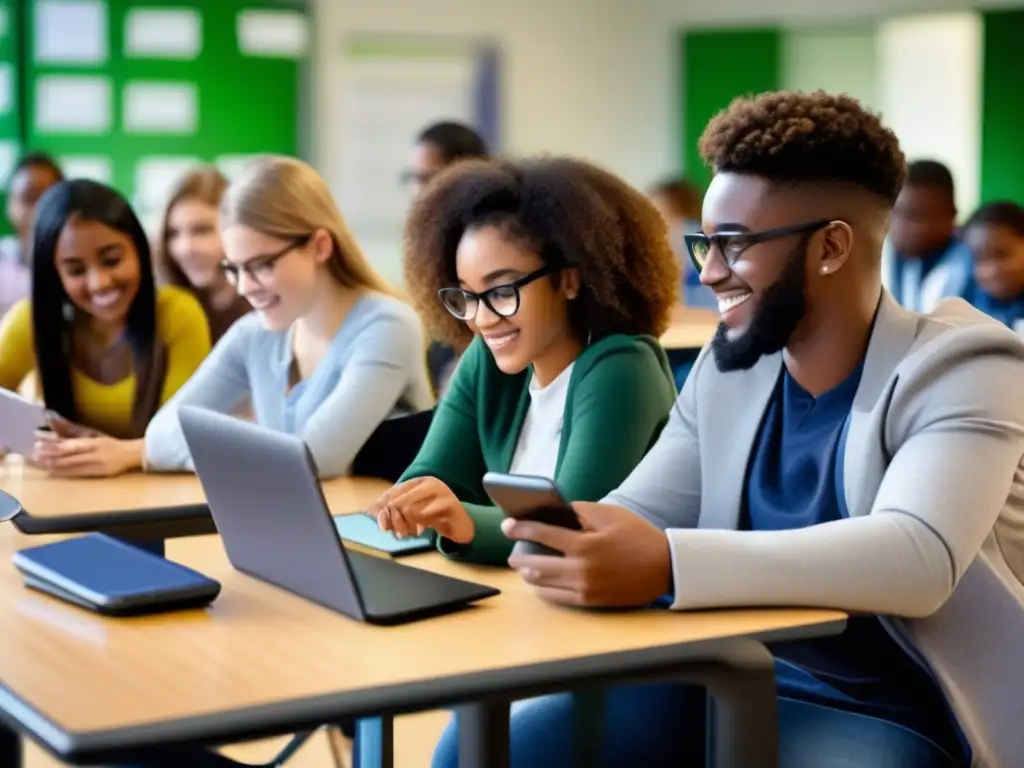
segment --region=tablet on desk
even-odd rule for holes
[[[21,455],[31,457],[34,449],[36,431],[47,426],[46,408],[41,404],[31,402],[12,391],[0,388],[0,447]]]
[[[220,593],[220,583],[198,572],[104,534],[92,534],[18,551],[12,559],[27,586],[79,606],[110,616],[126,616],[206,606]]]
[[[383,552],[396,557],[424,552],[432,550],[434,545],[427,536],[419,536],[400,539],[391,533],[380,530],[376,521],[364,514],[339,515],[334,518],[337,531],[342,540]]]

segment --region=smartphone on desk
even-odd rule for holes
[[[531,520],[554,526],[582,531],[582,526],[576,513],[551,479],[540,477],[489,472],[483,476],[482,484],[491,499],[507,517],[519,520]],[[524,554],[562,555],[562,553],[535,542],[517,541],[515,550]]]
[[[109,616],[126,616],[202,607],[210,603],[220,593],[220,583],[198,572],[105,534],[93,533],[87,535],[18,551],[12,559],[27,586],[73,604]]]

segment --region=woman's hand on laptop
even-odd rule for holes
[[[433,529],[440,535],[457,543],[465,544],[471,542],[475,533],[473,521],[460,501],[446,484],[433,476],[413,479],[392,487],[367,509],[366,513],[376,519],[381,531],[389,531],[399,538],[421,534],[427,528]]]

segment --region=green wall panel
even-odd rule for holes
[[[711,174],[699,158],[697,143],[711,117],[725,107],[736,97],[780,88],[782,36],[780,29],[733,29],[684,31],[681,36],[681,63],[683,146],[683,155],[687,175],[700,185],[706,186]]]
[[[1024,66],[1021,55],[1021,42],[1024,38],[1024,10],[989,11],[983,14],[984,40],[982,79],[981,182],[980,198],[982,202],[1008,198],[1024,204]]]
[[[304,3],[281,0],[205,0],[186,3],[163,0],[107,0],[108,61],[96,67],[35,62],[32,0],[28,0],[28,10],[24,25],[27,43],[26,69],[29,88],[26,145],[55,155],[100,156],[111,159],[113,185],[129,196],[135,195],[135,166],[140,157],[191,156],[210,162],[219,156],[264,153],[299,154],[303,64],[300,58],[249,56],[240,51],[236,26],[237,13],[244,9],[304,10]],[[42,75],[102,75],[111,81],[112,126],[109,133],[95,135],[40,132],[36,127],[35,85]],[[130,9],[148,8],[198,8],[201,15],[201,49],[194,59],[126,57],[124,49],[126,17]],[[185,135],[128,132],[123,128],[124,87],[135,81],[197,84],[196,133]]]

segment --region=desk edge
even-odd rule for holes
[[[688,657],[695,663],[740,642],[772,643],[836,635],[846,629],[846,617],[750,634],[666,645],[473,672],[445,678],[425,678],[410,682],[283,701],[139,725],[78,733],[64,729],[0,683],[0,716],[12,729],[29,736],[57,758],[72,763],[106,763],[162,745],[220,745],[302,731],[353,716],[362,717],[394,715],[447,707],[458,703],[515,691],[515,698],[526,698],[530,689],[571,688],[588,679],[611,675],[628,679],[632,673],[678,665]]]

